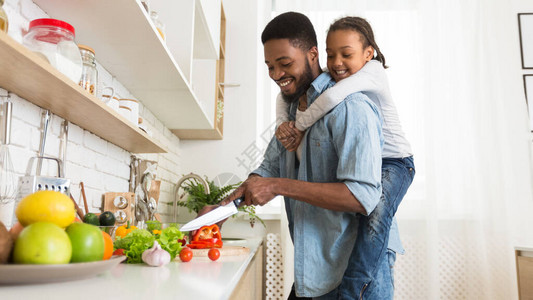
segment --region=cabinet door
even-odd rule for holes
[[[263,254],[263,246],[261,245],[258,249],[252,260],[248,266],[232,294],[230,299],[263,299]]]
[[[518,276],[519,298],[521,300],[533,300],[533,257],[517,256],[517,270]]]

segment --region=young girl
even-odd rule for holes
[[[337,83],[318,98],[304,111],[299,111],[295,121],[288,122],[288,104],[278,94],[277,103],[277,121],[279,125],[275,135],[289,151],[297,150],[306,129],[310,127],[349,95],[356,92],[364,92],[377,106],[383,118],[382,130],[384,138],[384,144],[382,154],[382,196],[376,208],[367,216],[360,216],[357,240],[351,255],[349,266],[346,273],[352,282],[341,282],[341,290],[350,291],[352,295],[365,295],[365,299],[384,299],[383,288],[375,288],[379,283],[375,276],[378,267],[377,263],[386,254],[393,265],[395,258],[395,252],[387,249],[389,245],[395,250],[404,253],[400,241],[389,241],[390,226],[397,226],[393,217],[414,176],[414,165],[410,146],[402,130],[396,108],[391,97],[385,72],[385,59],[374,39],[372,28],[366,20],[358,17],[345,17],[336,21],[330,26],[326,40],[327,66],[331,76]]]

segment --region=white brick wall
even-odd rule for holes
[[[80,197],[79,182],[84,182],[88,203],[92,212],[99,212],[102,206],[103,194],[107,192],[128,192],[129,166],[131,153],[69,122],[69,132],[67,148],[66,177],[72,179],[71,191],[74,198],[79,201],[79,206],[84,207]],[[14,168],[18,175],[23,175],[26,171],[29,159],[38,153],[41,135],[41,123],[42,109],[12,93],[0,88],[0,101],[4,103],[8,99],[14,103],[13,108],[12,134],[10,150]],[[175,136],[147,109],[141,105],[139,111],[142,118],[155,139],[162,143],[171,152],[163,154],[148,154],[138,155],[142,158],[158,161],[158,179],[162,180],[160,202],[172,202],[172,192],[175,184],[181,175],[179,160],[179,139]],[[20,43],[31,19],[49,16],[30,0],[6,0],[4,6],[10,22],[8,34]],[[60,153],[60,135],[63,119],[54,115],[49,126],[46,142],[45,155],[53,157],[58,157]],[[112,86],[115,90],[116,95],[125,98],[136,98],[120,82],[101,65],[97,64],[99,79],[99,96],[103,87]],[[44,163],[42,172],[51,175],[56,175],[56,166],[52,163]],[[164,213],[169,208],[165,205],[160,205],[160,212]]]

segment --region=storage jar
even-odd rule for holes
[[[23,44],[31,50],[42,55],[54,67],[73,81],[78,83],[80,79],[82,71],[82,59],[78,48],[75,42],[75,31],[73,26],[66,22],[55,19],[43,18],[45,19],[36,19],[30,22],[28,32],[23,39]]]

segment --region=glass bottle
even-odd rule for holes
[[[0,0],[0,31],[6,32],[7,34],[8,28],[8,20],[7,15],[3,8],[4,0]]]
[[[92,48],[85,45],[78,45],[82,59],[83,63],[82,75],[79,84],[82,87],[90,93],[96,96],[98,79],[98,75],[96,67],[95,58],[95,52]]]
[[[150,16],[156,28],[161,36],[164,41],[165,39],[165,27],[164,25],[159,19],[158,13],[155,11],[151,11],[150,14]]]

